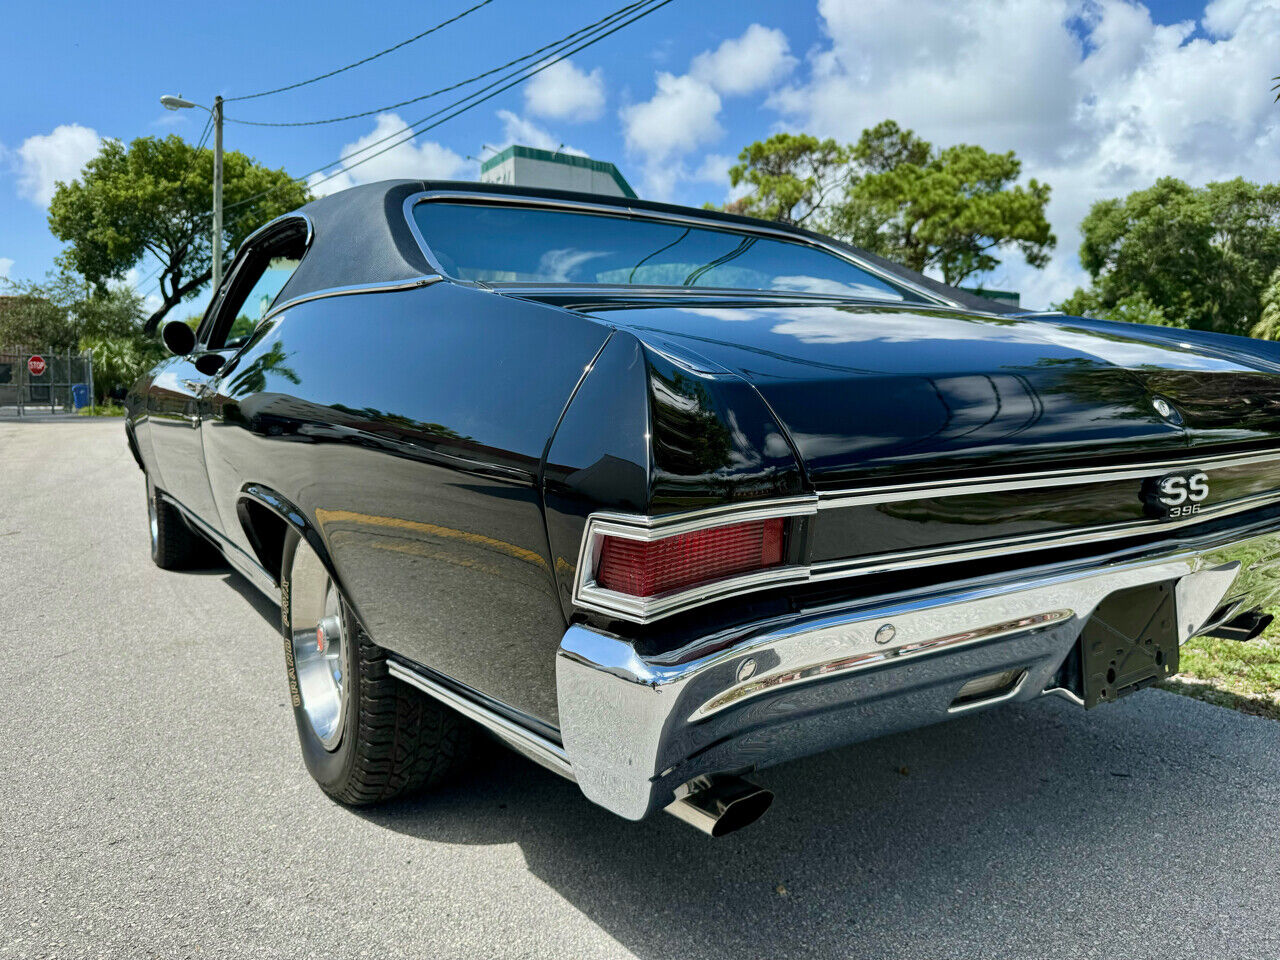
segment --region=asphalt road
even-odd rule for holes
[[[1087,714],[1056,698],[977,715],[766,771],[756,779],[778,793],[773,811],[751,829],[715,842],[667,816],[632,825],[585,801],[572,785],[495,746],[465,778],[434,794],[371,811],[349,811],[328,801],[311,783],[297,753],[273,608],[226,568],[178,575],[153,568],[147,550],[143,480],[124,447],[120,422],[3,423],[0,427],[0,734],[0,957],[546,957],[550,958],[975,957],[1274,958],[1280,955],[1280,726],[1154,690]]]

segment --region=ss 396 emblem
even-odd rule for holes
[[[1148,481],[1143,498],[1149,513],[1166,518],[1185,518],[1199,513],[1209,494],[1209,478],[1202,470],[1171,474]]]

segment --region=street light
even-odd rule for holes
[[[213,291],[217,291],[222,280],[223,197],[223,97],[216,96],[212,110],[178,96],[165,95],[160,98],[161,105],[170,111],[197,107],[208,110],[212,115],[215,133],[214,142],[213,197],[212,274]]]

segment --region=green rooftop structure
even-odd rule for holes
[[[482,162],[480,178],[481,182],[550,189],[566,190],[620,197],[637,198],[636,194],[614,164],[576,155],[518,145],[513,145]]]
[[[1020,293],[1015,291],[1006,291],[977,287],[959,287],[963,291],[1016,307],[1020,306]]]

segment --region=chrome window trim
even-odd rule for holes
[[[427,190],[410,195],[403,203],[403,212],[411,233],[434,270],[447,277],[412,215],[413,208],[420,202],[459,200],[467,202],[529,207],[625,218],[634,218],[780,239],[817,249],[865,271],[873,277],[912,292],[929,304],[977,312],[903,278],[887,273],[859,257],[830,244],[766,225],[723,224],[697,216],[656,211],[625,205],[458,190]],[[862,298],[851,295],[837,299],[900,305],[911,301]],[[732,288],[736,294],[783,293],[779,291],[757,291]],[[599,284],[568,284],[565,289],[577,287],[595,289]],[[658,290],[671,288],[637,286],[631,289]],[[700,292],[715,291],[711,288],[688,288]],[[475,281],[457,280],[449,276],[452,282],[479,283]],[[531,282],[530,287],[541,286]]]
[[[313,221],[308,214],[300,211],[295,211],[278,216],[255,230],[241,242],[240,246],[237,250],[237,258],[240,250],[253,243],[261,235],[270,231],[285,221],[294,220],[302,220],[306,227],[306,235],[304,239],[304,251],[309,249],[315,234]]]
[[[608,512],[593,513],[589,516],[581,543],[575,577],[573,603],[579,607],[613,615],[638,623],[646,623],[678,611],[770,586],[805,582],[810,578],[807,565],[786,564],[730,577],[655,597],[638,598],[599,586],[593,577],[601,539],[604,535],[650,541],[703,529],[758,520],[812,516],[817,510],[816,496],[804,496],[755,504],[723,506],[681,514],[654,517]]]
[[[301,303],[327,298],[363,294],[400,291],[424,287],[444,280],[442,276],[432,275],[402,281],[366,283],[324,288],[300,295],[270,309],[261,322],[266,322],[282,312]]]
[[[823,491],[819,493],[820,509],[826,509],[912,500],[1029,489],[1158,477],[1171,471],[1182,469],[1214,470],[1257,463],[1280,462],[1280,449],[1256,453],[1232,454],[1194,458],[1188,457],[1146,464],[1137,464],[1107,468],[1087,467],[1065,470],[1007,474],[984,478],[967,478],[945,481],[924,481],[901,484],[889,484],[854,490]]]
[[[239,244],[233,258],[225,270],[222,282],[217,290],[213,292],[209,303],[197,329],[197,343],[203,345],[212,331],[212,324],[216,323],[216,316],[226,292],[230,289],[231,283],[243,263],[243,254],[251,248],[258,238],[289,221],[301,221],[305,226],[306,230],[304,239],[303,258],[307,255],[314,239],[315,233],[314,224],[310,216],[303,212],[295,211],[274,218],[255,230]],[[261,325],[274,311],[274,307],[259,321]]]

